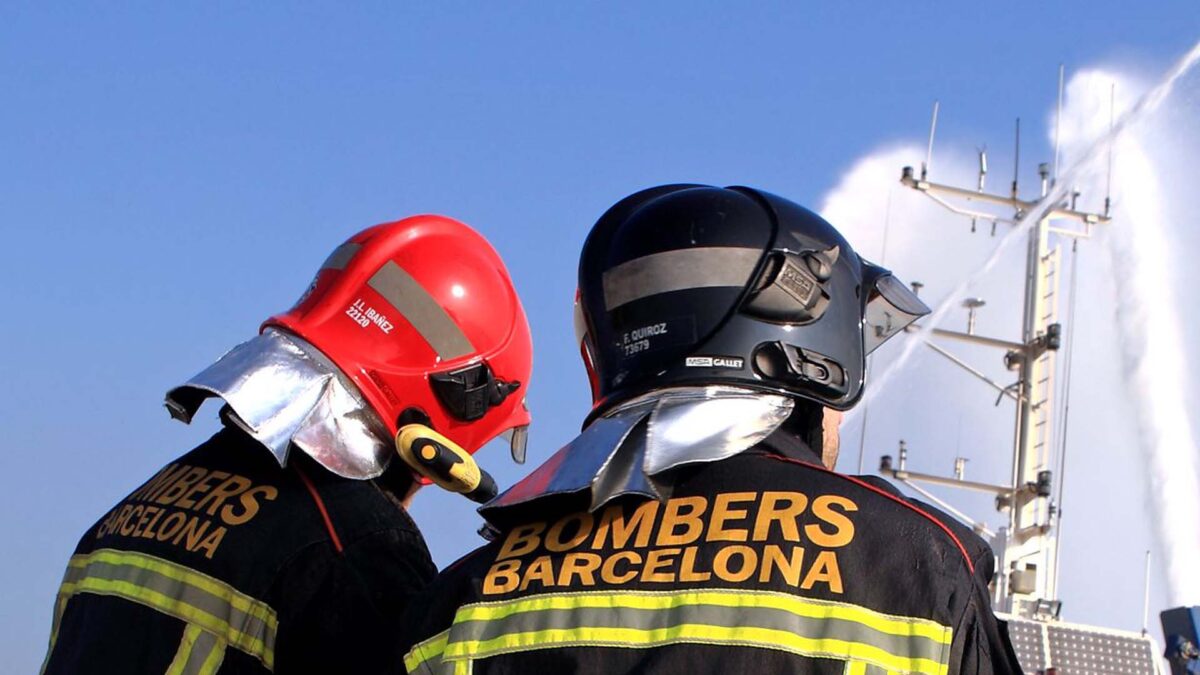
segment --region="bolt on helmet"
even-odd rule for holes
[[[290,311],[268,318],[262,328],[279,327],[302,338],[329,358],[353,383],[393,436],[407,422],[424,422],[471,454],[497,436],[507,436],[515,460],[524,461],[526,431],[530,420],[523,389],[532,371],[532,345],[527,319],[502,259],[482,236],[463,223],[438,215],[423,215],[370,227],[336,248],[320,268],[307,291]]]
[[[862,395],[866,354],[930,310],[887,270],[862,260],[833,226],[814,213],[786,199],[752,188],[669,184],[635,193],[610,208],[593,227],[581,253],[576,321],[582,355],[592,383],[594,406],[589,421],[618,403],[652,390],[678,386],[728,384],[800,397],[841,411],[852,407]]]

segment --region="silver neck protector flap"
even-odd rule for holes
[[[173,418],[189,423],[206,398],[222,398],[232,411],[231,420],[270,451],[282,467],[286,465],[290,448],[293,444],[331,472],[349,479],[369,479],[381,475],[393,455],[389,432],[355,387],[328,358],[305,340],[284,331],[268,328],[262,334],[233,348],[209,367],[166,394],[165,404]]]
[[[682,387],[658,391],[622,404],[592,424],[527,477],[479,509],[485,519],[506,508],[552,495],[590,491],[590,510],[595,511],[614,498],[628,493],[663,500],[669,497],[670,483],[662,479],[665,473],[682,465],[723,460],[750,448],[774,432],[789,417],[795,404],[790,398],[731,386]]]

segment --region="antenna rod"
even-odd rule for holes
[[[1064,66],[1060,63],[1058,74],[1058,92],[1057,109],[1055,121],[1055,148],[1052,185],[1056,184],[1058,176],[1059,170],[1061,151],[1061,123],[1064,93]]]
[[[1020,118],[1016,118],[1015,145],[1014,174],[1011,190],[1011,195],[1013,199],[1017,199],[1018,195],[1019,163],[1020,151]]]
[[[1061,557],[1063,532],[1062,523],[1068,448],[1067,443],[1070,417],[1071,401],[1075,327],[1078,292],[1078,238],[1072,241],[1070,272],[1070,293],[1066,318],[1065,359],[1063,367],[1063,380],[1061,392],[1062,408],[1059,424],[1060,446],[1056,472],[1058,477],[1057,494],[1054,502],[1056,509],[1057,544],[1054,549],[1054,563],[1051,571],[1053,588],[1057,589]]]
[[[927,178],[929,168],[931,164],[932,151],[935,135],[938,116],[940,101],[936,100],[934,101],[929,138],[927,152],[927,156],[925,162],[922,166],[922,181]]]
[[[1145,552],[1145,579],[1144,604],[1142,635],[1145,636],[1148,632],[1149,611],[1150,601],[1150,574],[1151,552],[1148,548]]]
[[[978,150],[979,162],[978,187],[977,190],[980,194],[984,192],[987,169],[987,150],[985,145]],[[971,222],[971,233],[976,232],[977,224],[977,218],[972,215]]]
[[[1110,87],[1110,123],[1108,141],[1108,159],[1104,213],[1106,217],[1111,216],[1111,192],[1113,165],[1113,147],[1114,137],[1113,133],[1115,122],[1115,80]]]
[[[987,148],[985,144],[978,152],[979,162],[978,182],[977,191],[981,193],[984,191],[987,171]]]

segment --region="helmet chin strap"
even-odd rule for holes
[[[292,446],[298,447],[326,469],[348,479],[372,479],[384,473],[393,453],[389,432],[354,387],[327,358],[301,338],[270,327],[260,335],[233,348],[212,365],[167,393],[165,403],[172,416],[188,424],[206,399],[215,397],[223,400],[233,413],[228,418],[270,452],[281,466],[285,466]]]

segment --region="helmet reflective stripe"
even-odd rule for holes
[[[654,295],[675,291],[699,288],[745,286],[764,252],[760,249],[733,247],[699,247],[673,250],[645,256],[623,263],[603,273],[603,286],[606,310],[611,311],[625,304]]]
[[[346,242],[341,245],[331,253],[321,266],[321,270],[327,269],[342,270],[354,256],[361,249],[361,245],[354,242]]]
[[[473,353],[476,349],[460,328],[441,305],[407,272],[393,261],[388,261],[369,280],[368,285],[376,291],[400,313],[426,341],[443,360],[449,360]]]

